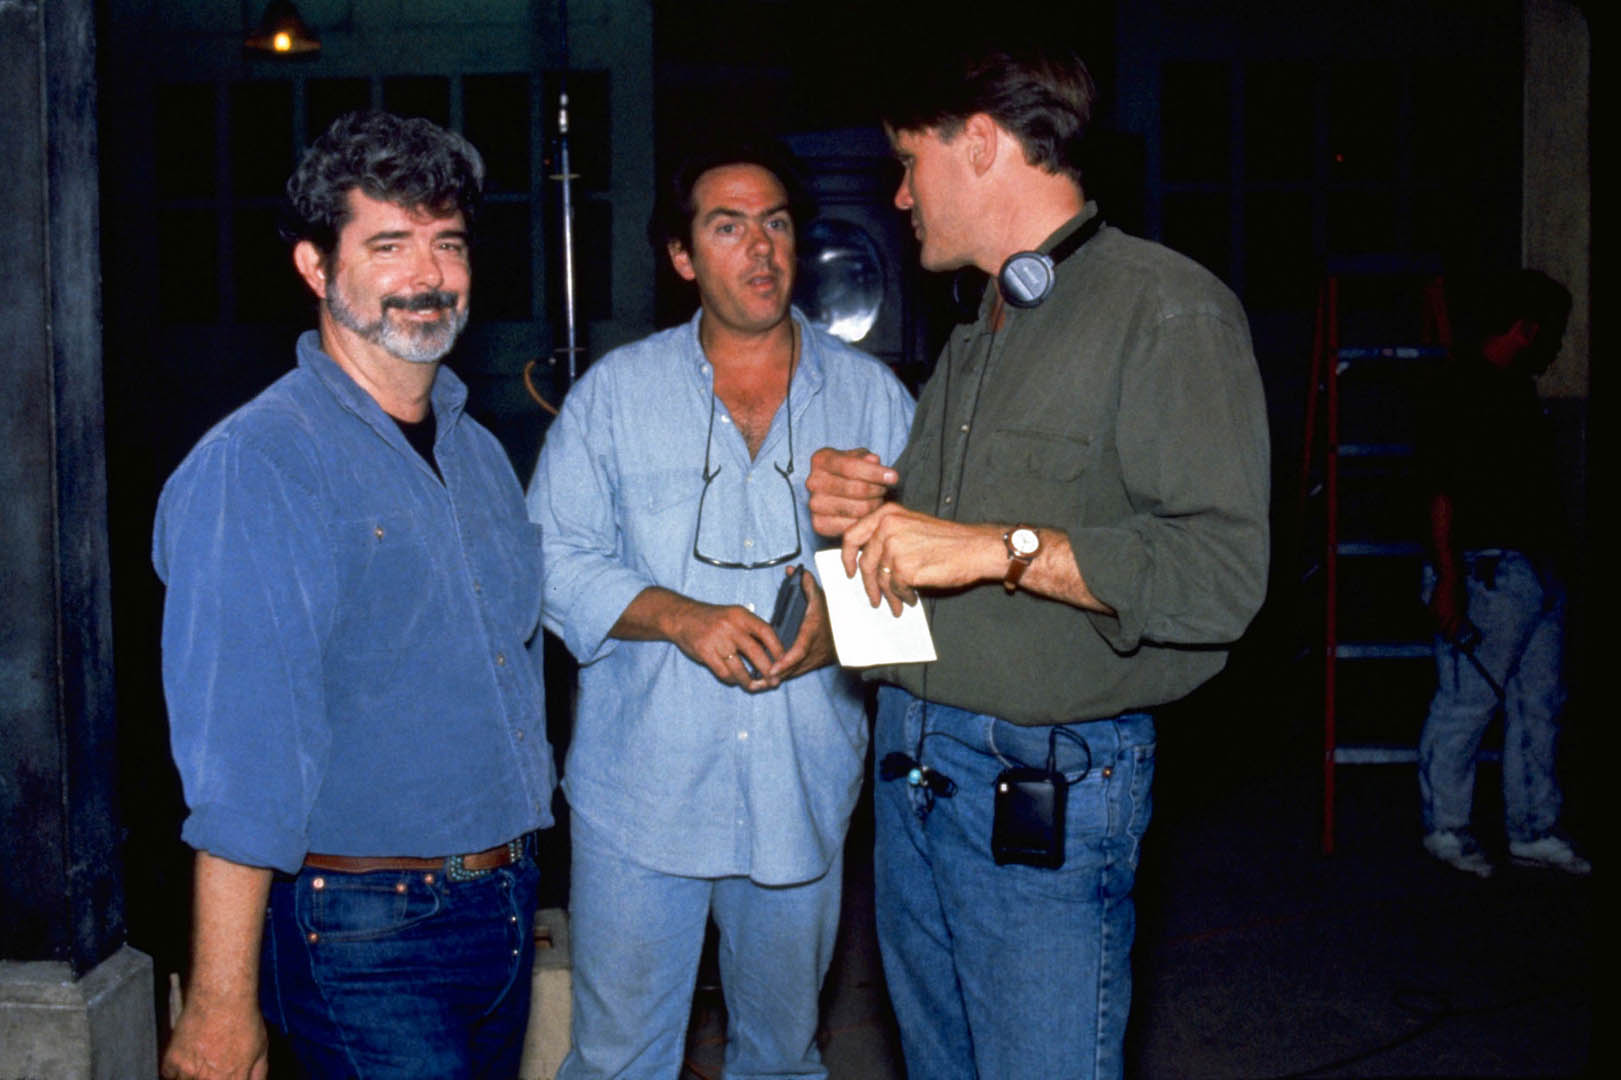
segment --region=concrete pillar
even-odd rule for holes
[[[1522,263],[1551,275],[1571,289],[1574,306],[1561,355],[1539,384],[1543,395],[1557,398],[1588,397],[1591,320],[1592,166],[1590,140],[1591,35],[1586,15],[1571,0],[1525,0],[1523,9],[1525,54],[1522,214]]]
[[[117,810],[100,339],[93,0],[0,0],[0,158],[8,167],[0,201],[7,242],[0,244],[0,275],[9,295],[0,309],[0,370],[7,393],[0,395],[0,689],[0,878],[0,1076],[144,1078],[156,1074],[150,961],[124,946],[123,892],[118,853],[121,825]]]

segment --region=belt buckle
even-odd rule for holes
[[[486,869],[468,869],[465,865],[465,856],[460,854],[447,857],[444,870],[446,880],[453,882],[465,882],[477,880],[493,872],[494,868]],[[505,845],[508,853],[508,866],[521,860],[523,848],[523,838],[519,837],[508,841]]]

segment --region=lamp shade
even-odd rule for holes
[[[319,51],[321,47],[319,39],[303,20],[291,0],[270,0],[255,31],[246,38],[245,47],[250,50],[280,55],[306,54]]]

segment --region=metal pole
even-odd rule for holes
[[[561,182],[565,343],[569,385],[577,378],[577,324],[573,224],[572,181],[575,177],[571,170],[568,142],[569,121],[568,114],[568,95],[566,90],[560,93],[558,113],[559,147],[559,172],[552,177]]]

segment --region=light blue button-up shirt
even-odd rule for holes
[[[839,850],[860,784],[868,733],[860,686],[852,674],[830,665],[757,695],[723,684],[670,643],[617,640],[608,635],[625,609],[642,590],[657,585],[707,603],[743,605],[768,620],[785,567],[738,570],[708,566],[692,556],[714,375],[698,341],[696,314],[691,321],[610,353],[593,365],[569,394],[546,439],[528,495],[529,512],[542,527],[545,568],[545,620],[581,662],[578,708],[563,780],[572,810],[613,835],[639,863],[663,872],[696,876],[746,875],[763,884],[801,883],[823,873]],[[709,460],[718,472],[704,503],[704,555],[731,562],[766,561],[792,550],[792,498],[798,502],[801,561],[809,569],[819,542],[812,531],[804,482],[811,453],[823,446],[870,448],[889,463],[905,445],[913,409],[911,397],[884,364],[813,328],[795,311],[802,335],[801,359],[791,385],[793,473],[787,485],[774,467],[788,465],[788,426],[781,406],[755,459],[722,404],[716,404]]]
[[[327,356],[312,331],[298,343],[298,366],[203,437],[166,484],[157,512],[153,564],[168,587],[163,624],[163,671],[173,750],[190,812],[181,835],[191,846],[240,863],[295,871],[307,853],[435,857],[481,850],[548,824],[554,779],[538,660],[540,591],[537,531],[524,514],[521,488],[498,441],[463,412],[467,390],[451,371],[441,368],[432,391],[440,480],[374,400]]]

